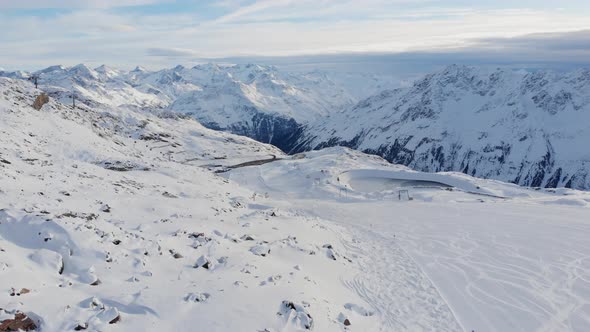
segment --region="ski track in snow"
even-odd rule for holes
[[[581,223],[576,227],[559,225],[560,217],[549,214],[548,219],[541,218],[517,227],[509,225],[519,218],[500,215],[496,218],[482,217],[482,209],[469,205],[467,209],[439,207],[444,216],[457,214],[455,218],[434,218],[425,206],[393,206],[380,202],[371,206],[371,218],[354,210],[364,211],[368,209],[340,206],[327,213],[331,220],[349,220],[369,218],[373,221],[373,238],[396,236],[398,243],[411,254],[433,281],[446,299],[466,330],[485,331],[584,331],[590,322],[590,244],[587,240],[590,225]],[[493,215],[498,211],[484,210],[484,215]],[[385,253],[394,250],[395,246],[391,245]],[[504,225],[498,225],[502,219],[506,220]]]
[[[462,330],[447,304],[432,283],[424,273],[396,242],[396,239],[384,237],[355,226],[354,234],[369,248],[364,248],[357,243],[347,243],[346,249],[357,254],[360,259],[359,263],[363,272],[358,274],[351,280],[343,279],[344,284],[351,288],[367,302],[371,304],[373,308],[381,317],[383,324],[380,331],[425,331],[435,329],[439,331],[458,331]]]
[[[582,223],[573,228],[536,217],[533,223],[524,222],[530,227],[512,227],[511,234],[503,234],[482,224],[478,225],[479,231],[464,223],[457,234],[442,234],[439,226],[431,227],[431,231],[425,230],[407,232],[402,241],[413,253],[435,279],[441,280],[442,288],[457,289],[453,294],[456,303],[475,303],[469,310],[470,314],[462,317],[471,327],[486,321],[489,330],[502,331],[496,321],[503,321],[506,329],[517,331],[547,331],[582,330],[581,326],[587,325],[590,317],[590,255],[590,243],[584,235],[590,233],[590,226]],[[503,223],[501,219],[514,221],[514,218],[496,218],[494,223]],[[456,220],[468,220],[472,217],[471,213]],[[455,275],[454,280],[446,280],[445,275]],[[511,227],[507,223],[502,227],[496,224],[501,229]],[[476,308],[487,308],[480,311]],[[552,252],[546,252],[549,247]]]

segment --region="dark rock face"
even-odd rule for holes
[[[297,143],[302,136],[304,131],[304,127],[293,119],[280,116],[276,116],[260,113],[254,113],[250,122],[241,122],[235,123],[225,129],[214,123],[201,123],[210,129],[227,131],[236,134],[249,137],[257,141],[274,145],[286,153],[294,153],[298,152]]]

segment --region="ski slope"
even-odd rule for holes
[[[477,180],[461,174],[447,173],[434,174],[414,172],[400,166],[388,165],[376,159],[371,160],[358,153],[340,149],[328,149],[307,154],[304,158],[277,162],[259,167],[232,171],[229,178],[255,190],[268,191],[272,197],[284,197],[285,205],[336,223],[351,230],[363,242],[372,244],[362,255],[370,258],[362,263],[371,272],[343,281],[375,308],[388,308],[378,311],[384,322],[382,330],[439,330],[454,318],[461,329],[468,331],[585,331],[590,328],[590,219],[590,194],[564,189],[537,191],[489,180]],[[423,312],[424,300],[446,310]],[[413,199],[400,201],[398,192],[402,189],[408,190]],[[424,316],[434,318],[428,326],[417,323],[428,321]],[[379,190],[368,190],[372,185]]]

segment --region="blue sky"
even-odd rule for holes
[[[541,38],[544,44],[550,44],[554,48],[545,50],[548,59],[562,58],[566,62],[589,57],[588,49],[584,47],[590,26],[590,1],[508,0],[487,1],[437,0],[209,0],[200,1],[179,0],[0,0],[0,67],[11,69],[22,68],[37,68],[53,64],[73,65],[77,63],[100,64],[105,63],[125,68],[139,64],[150,67],[171,66],[175,64],[190,64],[213,58],[276,56],[297,56],[343,54],[439,54],[500,52],[504,57],[516,52],[521,57],[528,53],[540,57],[534,43]],[[575,51],[570,43],[557,43],[552,39],[562,40],[571,36],[576,47]]]

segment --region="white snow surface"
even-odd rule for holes
[[[340,225],[355,234],[353,242],[345,246],[355,251],[360,264],[365,267],[365,272],[342,280],[346,285],[360,294],[382,320],[381,331],[418,331],[441,330],[490,331],[584,331],[590,328],[590,244],[587,237],[590,232],[590,194],[568,189],[535,190],[492,180],[476,179],[460,173],[423,173],[388,164],[381,159],[343,148],[331,148],[258,167],[237,169],[229,173],[229,179],[255,190],[268,192],[276,199],[282,198],[281,208],[294,208]],[[408,201],[405,193],[399,190],[407,190],[412,200]]]
[[[590,327],[590,213],[590,193],[566,189],[534,190],[491,180],[479,180],[460,173],[420,173],[347,148],[332,148],[288,157],[273,147],[230,134],[212,131],[191,120],[124,107],[80,105],[75,109],[53,98],[38,112],[30,106],[39,92],[27,81],[0,78],[0,309],[0,321],[21,310],[34,320],[41,331],[69,331],[80,325],[91,331],[530,331],[587,331]],[[213,173],[246,161],[263,160],[276,156],[274,162]]]

